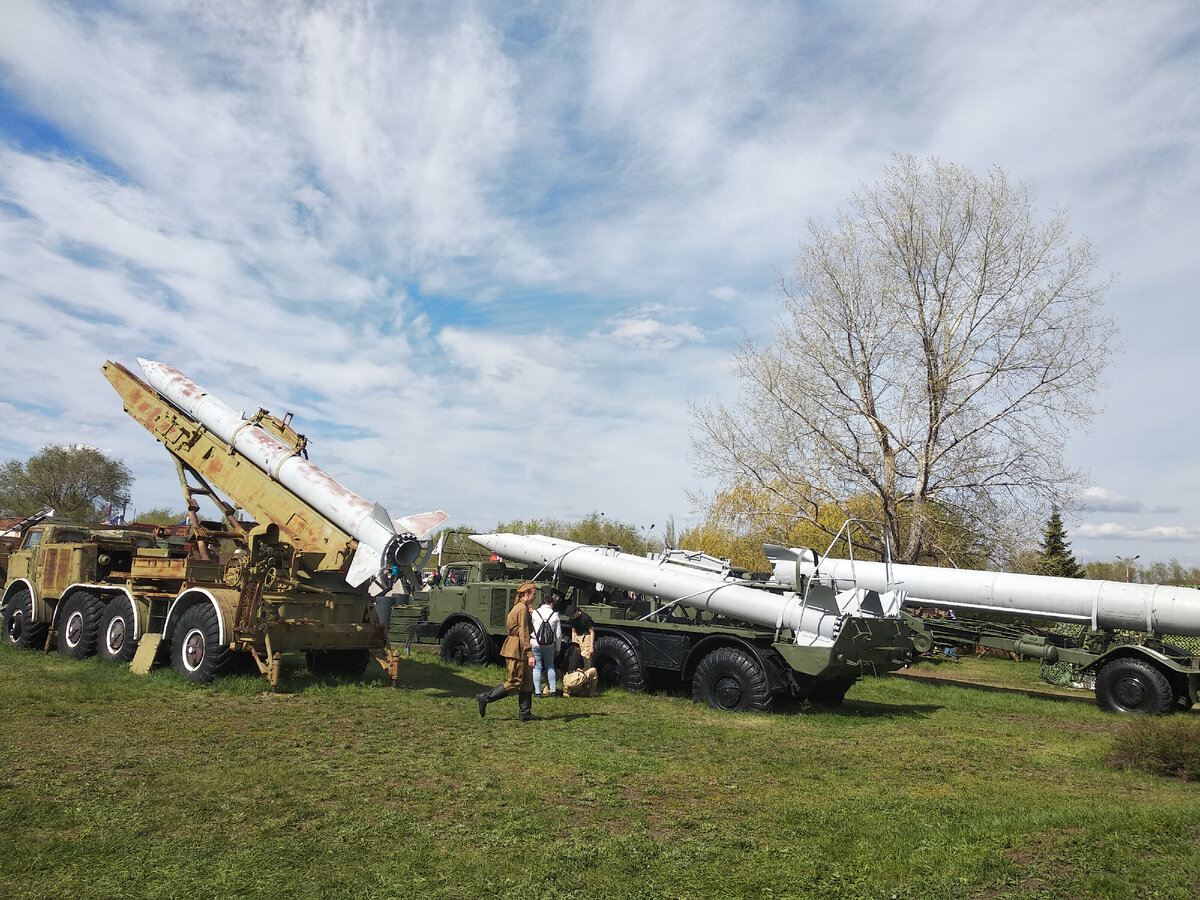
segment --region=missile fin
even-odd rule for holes
[[[428,512],[405,516],[392,521],[393,528],[399,533],[410,533],[419,539],[423,538],[444,522],[449,516],[443,511],[437,510]]]
[[[346,582],[353,587],[358,587],[372,578],[379,572],[382,564],[383,550],[378,548],[373,548],[365,543],[360,542],[357,547],[346,576]]]

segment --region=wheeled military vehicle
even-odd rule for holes
[[[392,640],[423,639],[440,641],[443,660],[458,664],[481,664],[496,661],[499,646],[506,634],[505,618],[520,582],[536,578],[547,582],[540,599],[553,599],[559,611],[573,604],[592,618],[595,629],[595,663],[602,686],[641,691],[650,683],[681,684],[690,689],[693,699],[716,709],[769,711],[784,699],[839,706],[851,685],[863,674],[878,674],[907,664],[915,657],[909,632],[897,615],[835,615],[841,622],[830,637],[812,636],[797,644],[793,631],[678,602],[664,602],[660,597],[567,573],[564,567],[479,559],[452,562],[441,567],[442,583],[416,595],[413,604],[392,609]],[[686,574],[726,586],[747,585],[769,603],[786,602],[784,588],[730,567],[727,562],[691,552],[665,565],[687,568]]]
[[[29,528],[10,560],[10,572],[0,605],[7,642],[25,648],[57,646],[60,652],[130,662],[135,671],[148,671],[164,648],[185,678],[204,684],[226,671],[238,656],[251,659],[277,686],[285,653],[305,653],[313,670],[361,673],[377,650],[394,678],[396,670],[373,594],[416,576],[410,567],[420,549],[419,538],[403,519],[393,523],[380,508],[356,496],[307,461],[306,442],[288,423],[263,411],[246,420],[169,366],[142,360],[143,369],[161,391],[111,361],[102,370],[123,399],[126,411],[165,445],[176,465],[191,522],[185,539],[161,541],[141,531],[89,529],[44,522]],[[224,516],[222,522],[203,521],[198,514],[200,497],[208,497]],[[434,525],[446,516],[428,513]]]

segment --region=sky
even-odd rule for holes
[[[1123,342],[1096,399],[1103,412],[1068,438],[1068,462],[1086,473],[1087,490],[1063,518],[1077,559],[1200,562],[1200,391],[1196,390],[1200,223],[1200,13],[1193,2],[746,2],[647,0],[640,2],[296,2],[121,0],[91,3],[7,0],[0,5],[0,332],[7,373],[0,381],[0,460],[25,459],[47,444],[89,444],[125,461],[135,475],[131,511],[183,506],[169,454],[128,416],[99,369],[105,361],[163,360],[236,409],[292,412],[316,465],[395,516],[444,508],[452,526],[488,529],[501,521],[604,515],[645,529],[699,522],[692,497],[714,489],[697,475],[691,453],[692,405],[737,398],[730,353],[742,338],[769,339],[781,309],[779,288],[812,219],[830,221],[860,186],[876,182],[895,153],[934,156],[984,175],[993,165],[1034,186],[1040,210],[1066,209],[1074,236],[1092,241]]]

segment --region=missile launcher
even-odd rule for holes
[[[424,536],[447,517],[441,510],[394,520],[380,506],[354,494],[307,459],[307,440],[291,428],[289,416],[281,420],[261,409],[248,420],[174,368],[159,362],[139,359],[145,380],[118,363],[106,362],[102,371],[124,401],[125,411],[162,443],[175,463],[190,518],[185,536],[136,532],[132,536],[42,522],[26,529],[0,603],[8,643],[30,649],[36,642],[76,656],[95,654],[145,672],[168,650],[172,664],[190,681],[207,683],[228,669],[238,653],[249,655],[277,686],[285,653],[305,653],[313,671],[360,673],[378,650],[395,681],[397,665],[386,638],[392,590],[412,591],[419,582],[414,569]],[[221,513],[222,523],[202,520],[199,499],[208,497]]]

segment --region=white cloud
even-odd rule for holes
[[[1107,540],[1138,540],[1156,542],[1176,542],[1200,540],[1200,527],[1190,526],[1155,526],[1140,528],[1135,528],[1111,522],[1107,522],[1100,524],[1085,524],[1078,526],[1071,532],[1074,537]]]
[[[6,6],[0,48],[0,322],[10,376],[0,388],[0,457],[25,455],[50,442],[111,445],[137,468],[148,507],[174,502],[174,472],[160,448],[128,423],[97,371],[103,359],[163,358],[233,404],[293,409],[314,440],[314,459],[353,488],[402,510],[441,505],[473,521],[593,510],[641,521],[686,513],[688,401],[728,391],[727,352],[741,334],[768,335],[777,307],[777,276],[788,271],[809,217],[829,218],[893,151],[934,154],[981,169],[997,163],[1036,183],[1044,205],[1063,204],[1123,278],[1110,297],[1132,340],[1102,397],[1111,410],[1072,448],[1097,485],[1083,499],[1094,512],[1161,515],[1162,530],[1103,524],[1075,530],[1076,550],[1123,527],[1123,539],[1193,541],[1152,498],[1166,497],[1194,522],[1200,495],[1191,449],[1200,439],[1200,399],[1167,387],[1190,382],[1197,317],[1200,97],[1193,88],[1199,27],[1186,5],[1144,6],[1109,0],[1070,10],[1040,3],[811,6],[784,3],[549,4],[518,12],[502,5],[324,3],[267,6],[240,2],[82,5],[27,0]]]
[[[1134,513],[1151,513],[1162,514],[1180,512],[1180,507],[1160,504],[1148,507],[1143,501],[1127,498],[1099,486],[1089,486],[1080,496],[1080,506],[1085,510],[1095,512]]]

